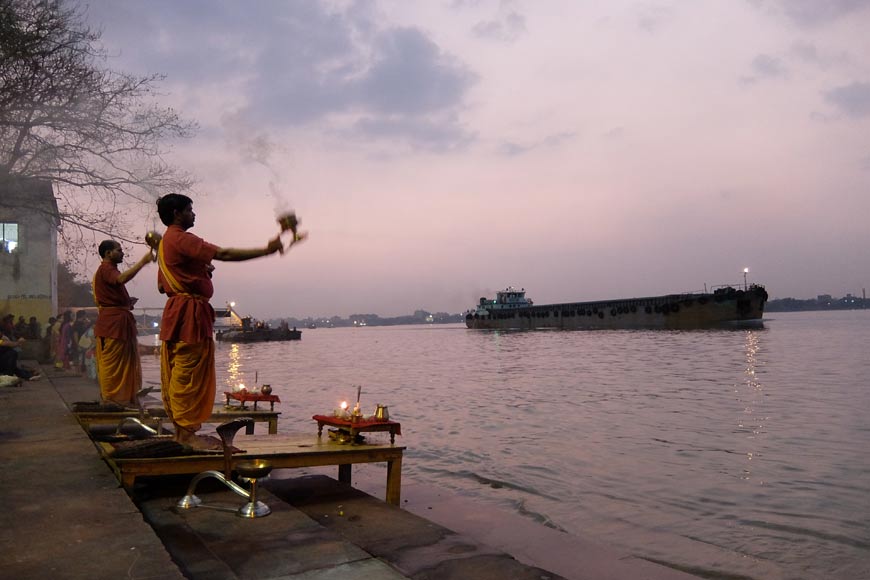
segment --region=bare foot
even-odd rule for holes
[[[101,399],[100,404],[107,410],[115,412],[118,412],[126,410],[136,410],[128,408],[128,403],[120,402],[108,399]]]
[[[115,405],[123,407],[128,410],[137,410],[134,402],[128,401],[119,401],[108,399],[102,399],[102,404],[111,406]]]
[[[199,435],[195,432],[184,428],[175,424],[175,433],[174,440],[179,443],[194,450],[201,451],[223,451],[224,447],[223,442],[219,438],[209,435]],[[231,445],[229,449],[231,453],[243,453],[243,450]]]
[[[175,437],[176,441],[194,450],[201,451],[223,451],[223,445],[220,439],[206,435],[200,435],[183,429],[179,429]]]
[[[214,445],[214,441],[209,441],[206,437],[197,435],[195,431],[188,430],[180,426],[176,425],[175,440],[180,443],[195,449],[208,449],[209,447]],[[221,446],[215,449],[220,450]],[[217,444],[221,444],[218,440]]]
[[[219,439],[205,435],[195,435],[193,438],[189,439],[187,443],[192,449],[202,451],[223,451],[223,445]]]

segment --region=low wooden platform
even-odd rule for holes
[[[401,494],[401,469],[404,447],[384,444],[343,445],[310,435],[294,435],[244,436],[240,435],[234,439],[234,445],[246,452],[233,455],[233,461],[262,459],[267,461],[276,469],[337,465],[339,481],[350,484],[352,464],[387,462],[386,492],[385,498],[388,503],[399,506]],[[192,455],[156,458],[116,459],[110,456],[113,448],[110,443],[99,442],[98,446],[107,462],[125,488],[131,488],[137,477],[182,474],[195,474],[209,470],[223,471],[225,466],[223,455]]]
[[[222,406],[216,406],[212,414],[206,422],[211,423],[221,423],[241,417],[251,417],[255,423],[260,422],[268,423],[268,434],[277,434],[278,418],[281,412],[271,411],[234,408],[229,410]],[[87,411],[74,413],[80,423],[87,430],[91,424],[117,424],[125,418],[130,417],[139,417],[139,413],[133,410],[128,411],[106,412]],[[161,433],[163,425],[168,419],[165,409],[161,407],[146,408],[145,423],[150,424],[156,424],[156,429]],[[250,435],[254,433],[252,424],[245,432]]]
[[[352,441],[356,441],[357,436],[361,433],[366,432],[389,432],[391,445],[395,443],[395,436],[401,433],[401,426],[399,422],[391,421],[361,420],[355,422],[350,420],[327,415],[315,415],[312,417],[318,424],[318,436],[321,436],[324,425],[335,427],[348,433]]]

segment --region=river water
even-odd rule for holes
[[[281,431],[313,430],[312,414],[330,412],[342,399],[353,401],[361,384],[363,411],[372,413],[376,403],[388,404],[392,418],[402,422],[401,444],[407,446],[402,477],[434,484],[452,492],[515,511],[546,525],[628,549],[634,554],[712,578],[799,579],[870,579],[870,355],[870,311],[771,313],[762,329],[719,331],[474,331],[459,325],[377,327],[305,330],[301,341],[247,345],[217,344],[218,392],[239,384],[270,383],[281,398]],[[144,357],[145,381],[158,381],[157,360]]]

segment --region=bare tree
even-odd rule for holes
[[[86,26],[80,13],[62,0],[0,0],[0,206],[21,203],[22,196],[1,193],[26,179],[50,180],[54,185],[64,241],[71,246],[98,233],[131,242],[129,218],[133,209],[153,208],[156,197],[169,190],[183,190],[191,187],[191,177],[163,161],[170,140],[191,136],[196,126],[181,119],[174,110],[156,105],[156,84],[163,79],[160,75],[141,77],[106,69],[107,53],[99,43],[101,33]]]

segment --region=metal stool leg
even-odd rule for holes
[[[247,417],[242,417],[220,425],[216,430],[221,439],[224,450],[225,468],[224,473],[212,470],[203,472],[194,477],[184,497],[177,503],[177,507],[186,509],[199,506],[203,503],[194,493],[197,484],[203,479],[211,477],[220,481],[236,494],[250,500],[237,511],[237,515],[241,517],[252,518],[262,517],[270,514],[271,510],[267,505],[257,499],[258,481],[268,476],[272,469],[271,464],[263,460],[238,461],[234,467],[242,481],[249,482],[251,486],[250,492],[232,481],[232,443],[235,435],[240,428],[254,425],[254,419]]]
[[[257,499],[258,483],[260,479],[268,476],[272,469],[271,465],[265,461],[261,460],[246,462],[241,462],[237,464],[236,469],[241,479],[250,482],[251,486],[249,502],[241,507],[237,513],[240,517],[251,518],[262,517],[271,514],[271,509],[265,504]]]

